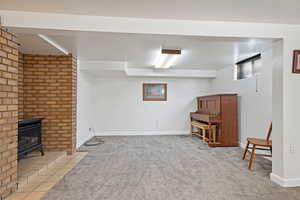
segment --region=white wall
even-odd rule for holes
[[[94,136],[93,128],[94,122],[94,111],[93,107],[92,88],[93,84],[92,82],[93,78],[84,72],[79,70],[78,69],[77,90],[78,93],[77,98],[77,145],[76,143],[77,148],[81,146],[83,143],[89,139]]]
[[[151,19],[121,18],[94,16],[72,15],[67,15],[50,13],[31,13],[0,10],[2,26],[9,27],[35,29],[67,30],[72,31],[113,32],[157,34],[207,36],[230,37],[261,38],[280,38],[284,40],[283,45],[283,51],[277,52],[282,55],[282,59],[273,70],[273,87],[277,90],[273,92],[272,98],[276,105],[273,105],[273,120],[274,124],[273,131],[273,145],[272,174],[271,179],[279,184],[283,186],[300,186],[300,164],[299,160],[300,152],[299,116],[300,110],[300,94],[299,92],[300,78],[299,74],[291,74],[292,65],[293,49],[300,49],[300,25],[255,23],[233,22],[208,21],[172,20]],[[291,146],[295,146],[295,152],[290,151]]]
[[[262,64],[261,73],[256,77],[252,77],[247,79],[239,80],[234,80],[234,66],[229,66],[217,72],[217,78],[213,80],[211,85],[213,93],[237,93],[239,105],[238,112],[239,117],[238,118],[239,135],[240,143],[245,143],[247,137],[254,137],[265,138],[266,136],[269,125],[272,120],[272,77],[273,57],[272,48],[271,48],[262,52]]]
[[[294,32],[293,37],[286,38],[284,41],[283,48],[284,51],[283,56],[283,83],[283,92],[281,96],[283,103],[283,116],[282,114],[283,130],[280,136],[282,139],[282,151],[283,159],[281,160],[282,164],[283,174],[282,185],[293,186],[300,186],[300,141],[299,121],[300,105],[300,88],[299,90],[300,82],[300,75],[291,73],[292,68],[292,64],[293,50],[300,49],[300,42],[299,35],[300,33]],[[274,174],[278,175],[276,172]]]
[[[113,79],[97,79],[94,89],[95,110],[96,116],[95,128],[98,135],[143,135],[172,134],[187,134],[189,131],[189,113],[196,110],[196,96],[205,95],[209,91],[210,85],[209,81],[204,79],[200,80],[188,79],[179,79],[137,78],[125,78]],[[142,101],[142,83],[161,82],[168,84],[168,101],[164,102],[146,101]]]

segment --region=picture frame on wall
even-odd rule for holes
[[[144,83],[143,86],[143,101],[167,101],[167,84],[165,83]]]
[[[300,74],[300,50],[294,50],[293,59],[293,73],[295,73]]]

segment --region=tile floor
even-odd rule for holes
[[[45,156],[43,157],[32,154],[26,159],[20,160],[18,170],[19,175],[19,179],[18,190],[7,198],[7,200],[39,200],[55,185],[74,167],[86,156],[87,152],[77,152],[71,156],[66,156],[66,154],[61,152],[45,152]]]
[[[64,160],[65,160],[67,155],[66,152],[46,152],[44,156],[41,156],[40,152],[32,152],[24,158],[20,159],[18,163],[18,181],[19,187],[24,185],[28,183],[33,178],[38,175],[42,173],[53,165],[57,162]]]

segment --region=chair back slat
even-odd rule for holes
[[[266,141],[269,141],[271,136],[272,130],[272,122],[269,127],[268,133],[267,136]]]

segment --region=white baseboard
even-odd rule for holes
[[[273,173],[270,174],[270,179],[274,182],[283,187],[299,187],[300,185],[300,178],[284,178],[277,175]]]
[[[135,131],[137,130],[131,131],[117,131],[111,130],[113,131],[104,131],[96,133],[96,136],[131,136],[148,135],[183,135],[187,135],[191,132],[188,131],[180,130],[171,131],[173,130],[167,131],[143,131],[145,130],[139,131]]]
[[[244,143],[240,143],[240,147],[244,149],[246,145]]]
[[[300,186],[300,178],[291,178],[287,179],[279,176],[273,173],[271,173],[270,176],[271,181],[272,181],[279,185],[283,187],[296,187]],[[245,148],[246,144],[242,143],[240,143],[240,147],[243,148]],[[263,157],[265,158],[272,161],[272,158],[270,157]]]
[[[78,148],[84,144],[85,142],[89,140],[95,136],[94,132],[93,134],[88,135],[88,137],[83,139],[84,140],[79,140],[79,138],[76,139],[80,141],[77,145],[77,149]]]

